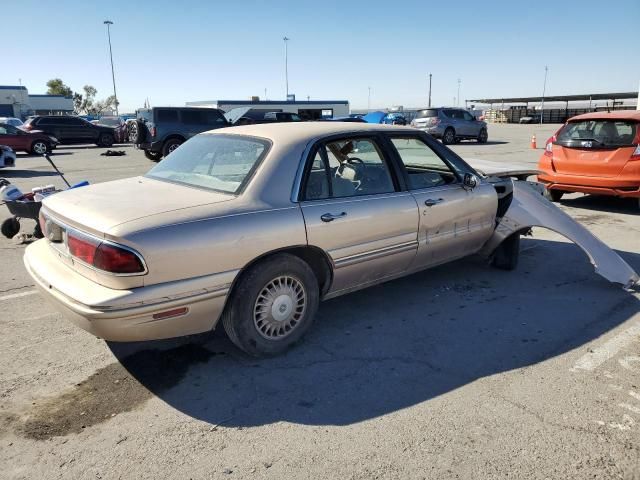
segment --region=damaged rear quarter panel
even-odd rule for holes
[[[500,220],[493,235],[485,245],[480,253],[487,256],[491,255],[500,244],[513,233],[522,231],[532,227],[544,227],[564,236],[576,244],[587,254],[597,273],[612,282],[622,284],[625,288],[629,288],[638,282],[640,278],[634,270],[615,252],[575,220],[543,197],[532,185],[522,181],[513,181],[513,199],[506,213]]]

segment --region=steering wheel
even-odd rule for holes
[[[349,165],[350,166],[358,173],[360,173],[360,169],[353,167],[354,164],[358,164],[363,166],[364,168],[364,163],[362,159],[355,157],[351,157],[353,158],[348,158],[343,162],[341,162],[337,170],[336,171],[335,176],[342,176],[345,166]]]

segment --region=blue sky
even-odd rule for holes
[[[17,85],[19,77],[31,93],[44,93],[47,79],[59,77],[76,91],[87,83],[97,87],[99,99],[113,93],[104,18],[114,21],[111,32],[120,111],[134,111],[148,96],[153,105],[182,105],[187,101],[217,99],[245,99],[252,95],[274,99],[285,98],[283,35],[289,36],[289,91],[301,99],[348,99],[352,108],[366,108],[369,85],[372,107],[426,105],[428,72],[433,74],[432,103],[451,105],[457,94],[457,78],[461,79],[460,98],[541,95],[545,65],[550,66],[546,92],[553,95],[615,91],[636,91],[640,77],[637,29],[640,16],[640,1],[522,1],[458,0],[454,2],[329,0],[317,1],[208,1],[174,0],[93,2],[69,0],[54,2],[25,0],[2,3],[3,38],[7,39],[0,85]]]

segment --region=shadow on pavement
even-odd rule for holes
[[[54,171],[28,170],[11,169],[9,170],[4,170],[0,171],[0,176],[7,179],[14,178],[31,178],[35,177],[56,176],[60,176]]]
[[[456,145],[463,146],[470,146],[468,145],[482,146],[499,145],[508,144],[511,142],[503,141],[488,141],[483,144],[484,143],[478,143],[478,142],[474,140],[464,141],[464,140],[454,144],[455,147]]]
[[[312,425],[347,425],[395,412],[428,400],[483,378],[542,362],[575,349],[624,322],[640,309],[640,303],[634,296],[598,276],[581,250],[574,244],[524,238],[520,266],[513,273],[491,269],[478,259],[466,259],[322,303],[314,326],[304,341],[285,355],[268,359],[255,359],[244,356],[220,333],[178,341],[192,344],[176,357],[175,341],[108,345],[124,367],[145,387],[174,408],[189,416],[214,424],[230,426],[257,426],[282,421]],[[165,350],[171,361],[191,365],[187,372],[171,381],[171,370],[157,360],[158,349]],[[640,269],[640,254],[620,252],[635,269]],[[202,348],[211,354],[203,363]],[[173,388],[158,388],[169,381]]]
[[[569,207],[605,212],[632,214],[640,214],[640,198],[623,198],[607,196],[584,195],[576,198],[563,198],[560,203]]]

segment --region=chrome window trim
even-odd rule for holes
[[[64,255],[73,262],[77,262],[85,267],[98,273],[112,276],[121,277],[143,276],[149,272],[147,265],[141,254],[134,249],[125,245],[103,238],[93,235],[70,226],[53,215],[47,213],[43,213],[44,218],[53,220],[59,226],[63,228],[63,242],[56,243],[47,240],[50,246],[60,253]],[[142,272],[128,273],[116,273],[100,269],[74,256],[69,252],[67,234],[70,231],[80,237],[84,237],[90,240],[98,241],[98,245],[103,243],[118,248],[126,250],[133,254],[138,258],[142,265],[144,270]],[[64,245],[64,249],[61,248],[57,245]]]

